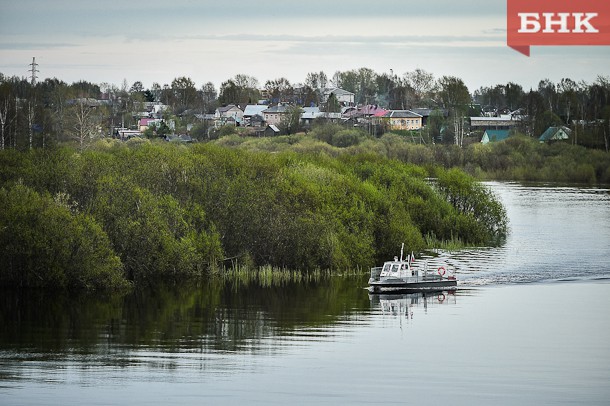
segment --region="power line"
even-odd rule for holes
[[[31,83],[33,87],[36,83],[36,79],[37,79],[36,73],[40,71],[39,70],[35,68],[39,65],[35,62],[35,57],[33,57],[33,62],[28,65],[32,67],[27,71],[30,72],[31,72]]]

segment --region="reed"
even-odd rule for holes
[[[435,250],[439,249],[450,252],[457,251],[462,249],[468,246],[468,245],[464,243],[462,239],[452,234],[450,240],[439,240],[433,233],[429,233],[424,237],[426,245],[429,249]]]
[[[223,268],[214,274],[226,282],[230,282],[236,285],[245,286],[256,285],[262,287],[278,287],[285,286],[289,284],[312,283],[319,282],[331,275],[331,271],[317,269],[308,271],[294,270],[267,265],[259,267],[252,267],[237,264],[229,268]]]

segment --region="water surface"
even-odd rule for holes
[[[321,282],[264,289],[215,285],[164,287],[127,296],[95,296],[59,297],[41,292],[20,293],[2,292],[0,299],[0,405],[215,404],[440,404],[548,405],[571,404],[607,405],[610,398],[610,316],[610,194],[604,189],[490,183],[506,205],[512,233],[503,247],[474,249],[457,253],[441,252],[441,258],[455,265],[461,282],[458,291],[428,294],[368,296],[366,278],[335,278]]]

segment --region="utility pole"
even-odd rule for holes
[[[28,65],[32,67],[27,71],[30,72],[31,72],[31,85],[34,86],[35,86],[37,77],[36,74],[39,70],[35,68],[39,65],[35,62],[35,57],[33,57],[33,62]]]

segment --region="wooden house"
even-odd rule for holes
[[[409,110],[390,110],[382,116],[378,118],[380,122],[386,124],[389,130],[418,130],[422,128],[422,115],[421,115]]]
[[[540,143],[549,142],[564,140],[568,140],[571,134],[572,130],[566,127],[562,126],[563,127],[549,127],[539,138]]]
[[[495,142],[502,141],[508,138],[509,136],[509,130],[498,130],[486,129],[481,140],[481,143],[486,144],[491,142]]]

